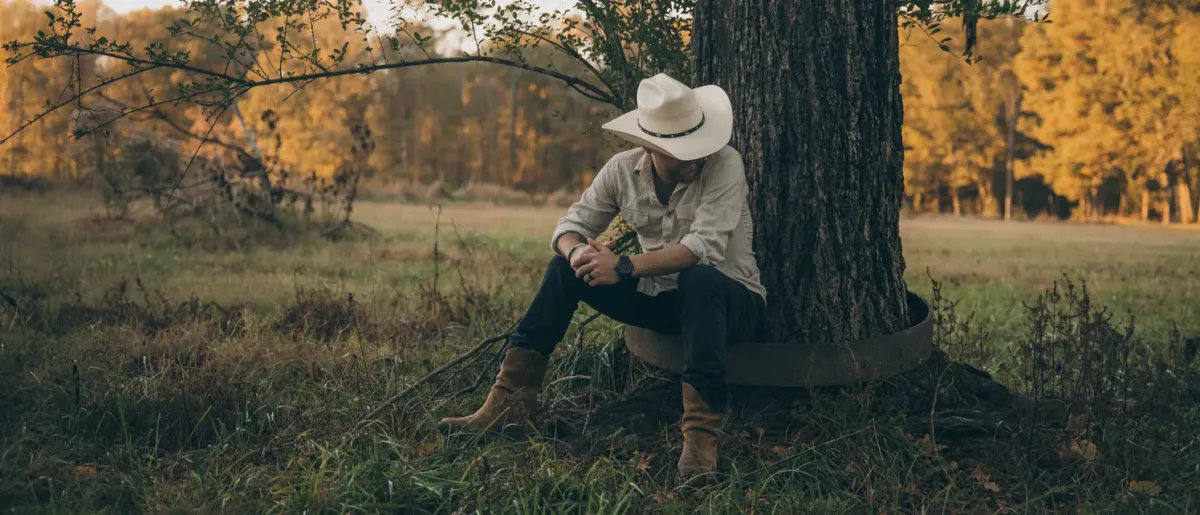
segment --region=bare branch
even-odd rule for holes
[[[87,48],[76,45],[67,45],[52,48],[59,56],[87,54],[107,57],[128,63],[159,68],[168,68],[197,73],[222,79],[238,85],[246,85],[249,81],[211,70],[195,67],[185,64],[149,60],[130,55],[117,54],[99,49]],[[14,48],[33,46],[32,42],[14,46]]]
[[[87,94],[100,89],[108,85],[144,72],[154,69],[154,67],[149,67],[130,72],[114,78],[107,80],[80,92],[68,99],[52,106],[29,121],[21,125],[13,132],[0,140],[0,145],[14,137],[23,130],[37,122],[61,108],[66,106]]]

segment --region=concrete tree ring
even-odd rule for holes
[[[806,344],[737,343],[728,347],[726,357],[727,383],[750,386],[777,387],[806,387],[839,385],[883,379],[915,368],[929,358],[933,350],[933,315],[929,302],[910,290],[906,295],[911,326],[902,331],[869,339],[839,344],[824,343]],[[634,326],[626,326],[624,330],[626,344],[631,354],[656,367],[679,374],[683,367],[682,345],[679,336],[665,334]]]

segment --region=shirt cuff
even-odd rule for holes
[[[557,242],[562,235],[568,232],[575,232],[582,235],[586,238],[594,238],[597,236],[582,225],[571,221],[561,221],[556,228],[551,238],[550,245],[552,250],[555,254],[559,254],[559,250],[557,246]]]
[[[701,238],[697,235],[693,233],[688,233],[679,241],[688,248],[699,260],[698,264],[703,265],[711,265],[710,261],[708,257],[708,251],[707,247]]]

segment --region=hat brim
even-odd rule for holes
[[[694,89],[697,100],[705,115],[704,124],[695,132],[678,138],[663,138],[651,136],[642,131],[638,123],[638,114],[636,110],[624,114],[604,124],[602,128],[627,141],[665,154],[681,161],[698,159],[711,155],[727,145],[731,138],[733,121],[731,103],[727,93],[718,86],[710,85]]]

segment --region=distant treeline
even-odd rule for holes
[[[1049,8],[1051,24],[998,20],[980,22],[977,47],[982,60],[968,65],[956,52],[965,37],[954,21],[932,35],[918,29],[901,31],[901,72],[903,76],[906,206],[910,211],[1003,217],[1010,199],[1013,217],[1053,216],[1092,219],[1116,216],[1189,223],[1196,220],[1200,150],[1200,14],[1175,2],[1055,0]],[[106,87],[103,104],[56,111],[0,147],[0,173],[80,180],[105,169],[146,161],[129,153],[162,145],[145,145],[147,137],[179,148],[169,159],[188,158],[202,135],[269,155],[275,164],[301,175],[331,176],[355,142],[350,127],[366,124],[376,142],[363,194],[404,198],[468,197],[468,192],[506,192],[511,201],[560,204],[583,187],[620,143],[601,135],[599,124],[616,114],[610,106],[589,100],[554,79],[488,63],[412,67],[315,81],[297,89],[291,85],[253,89],[214,125],[194,107],[168,105],[105,126],[105,133],[73,141],[72,130],[99,124],[97,114],[171,95],[180,72],[149,72]],[[61,94],[73,73],[113,75],[106,62],[31,59],[0,69],[0,128],[7,135]],[[138,49],[157,41],[178,48],[164,27],[185,13],[179,9],[144,10],[118,16],[94,0],[86,0],[84,25],[126,38]],[[0,41],[23,38],[45,25],[44,9],[26,0],[0,0]],[[199,38],[185,43],[194,63],[210,66],[225,61]],[[318,22],[314,36],[336,46],[350,38],[336,21]],[[382,51],[364,44],[349,48],[350,60]],[[568,74],[576,64],[550,56],[540,56]],[[431,30],[435,49],[441,35]]]

